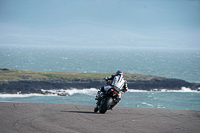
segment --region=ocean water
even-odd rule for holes
[[[196,91],[193,91],[189,89],[182,89],[184,90],[177,91],[161,92],[133,90],[129,90],[128,92],[124,93],[122,93],[122,98],[121,102],[118,103],[117,106],[133,107],[154,108],[174,109],[187,110],[196,110],[200,111],[200,92]],[[46,96],[39,94],[23,94],[25,95],[19,94],[0,94],[0,101],[9,102],[20,102],[41,103],[47,103],[68,104],[75,104],[90,105],[94,105],[95,108],[96,101],[94,100],[97,92],[97,89],[93,88],[89,89],[76,90],[78,89],[65,90],[69,93],[69,96],[47,95]]]
[[[53,46],[49,47],[45,46],[20,46],[8,45],[6,46],[0,46],[0,68],[18,69],[40,71],[55,71],[76,72],[99,73],[114,73],[119,69],[125,73],[129,73],[151,75],[162,76],[162,77],[183,79],[184,80],[195,83],[200,83],[200,49],[163,49],[133,48],[124,48],[120,47],[116,48],[86,47],[65,47]],[[189,89],[187,91],[183,90],[177,92],[173,91],[169,92],[146,92],[134,91],[132,90],[122,95],[122,101],[117,105],[120,106],[140,107],[155,108],[165,108],[191,110],[200,110],[200,94],[196,91],[194,92]],[[18,95],[0,94],[0,101],[25,102],[42,102],[73,104],[87,104],[92,105],[96,104],[94,99],[97,89],[91,89],[85,90],[83,87],[83,90],[68,90],[71,95],[64,97],[52,95],[48,96],[35,94],[27,95]]]
[[[110,48],[70,47],[65,47],[25,46],[0,46],[0,68],[19,69],[27,70],[48,71],[80,72],[97,73],[115,73],[119,69],[126,73],[130,73],[160,76],[170,78],[175,78],[182,79],[187,81],[196,83],[200,83],[200,49],[162,49],[128,48]]]

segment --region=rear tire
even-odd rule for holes
[[[103,114],[109,109],[113,102],[113,99],[110,97],[108,97],[103,105],[99,108],[99,112]]]

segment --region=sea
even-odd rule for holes
[[[16,69],[21,70],[46,71],[74,72],[89,73],[114,73],[118,70],[124,71],[124,76],[126,73],[150,75],[180,79],[193,83],[200,83],[200,49],[194,49],[190,48],[186,49],[181,48],[177,49],[155,48],[144,48],[122,47],[111,47],[67,46],[41,46],[11,45],[0,45],[0,68]],[[190,89],[183,86],[181,90],[143,91],[130,88],[128,92],[122,94],[122,101],[116,105],[118,106],[132,107],[155,108],[175,109],[186,110],[196,110],[200,111],[200,91]],[[98,90],[95,86],[92,88],[84,88],[80,89],[72,88],[68,90],[64,90],[70,95],[66,96],[59,96],[55,94],[46,95],[36,94],[0,94],[0,101],[5,102],[23,102],[69,104],[96,105],[95,96]]]

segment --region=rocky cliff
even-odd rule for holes
[[[16,93],[20,91],[22,93],[41,93],[41,89],[49,90],[54,89],[66,89],[75,88],[79,89],[90,88],[98,88],[102,86],[106,83],[104,80],[100,79],[80,79],[70,80],[55,78],[56,79],[52,78],[53,79],[41,81],[31,80],[10,81],[0,81],[0,93]],[[194,90],[200,87],[200,84],[190,83],[183,80],[177,79],[170,79],[161,77],[151,76],[151,78],[141,78],[135,77],[135,79],[128,79],[128,85],[129,89],[134,89],[147,90],[149,91],[155,89],[161,90],[160,89],[176,90],[180,90],[182,88],[180,87],[185,87],[190,88]]]
[[[15,93],[19,92],[24,93],[42,93],[41,89],[47,90],[58,89],[68,89],[75,88],[79,89],[90,88],[99,88],[106,84],[106,82],[102,79],[105,77],[111,75],[107,73],[84,73],[62,72],[46,72],[36,71],[16,70],[12,70],[5,68],[0,68],[0,93]],[[156,89],[158,90],[162,89],[175,90],[179,90],[183,87],[186,87],[194,90],[200,88],[200,84],[190,83],[183,80],[177,79],[172,79],[161,77],[149,75],[131,74],[124,74],[126,80],[128,81],[128,85],[129,89],[152,90]]]

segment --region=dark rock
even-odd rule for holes
[[[0,70],[5,71],[11,70],[7,68],[0,68]]]
[[[47,90],[54,89],[66,89],[75,88],[79,89],[90,88],[99,88],[104,85],[105,85],[106,82],[102,79],[81,79],[69,80],[57,78],[52,78],[49,80],[38,81],[36,80],[31,80],[11,81],[0,81],[0,93],[16,93],[20,91],[22,92],[20,93],[42,93],[41,89]],[[143,78],[138,77],[132,78],[130,81],[128,78],[128,85],[129,89],[151,90],[156,89],[160,90],[161,89],[175,90],[179,90],[182,88],[180,87],[185,87],[190,88],[194,90],[198,89],[200,86],[200,84],[190,83],[183,80],[177,79],[171,79],[160,77],[154,76],[150,76],[148,77],[141,77]]]

